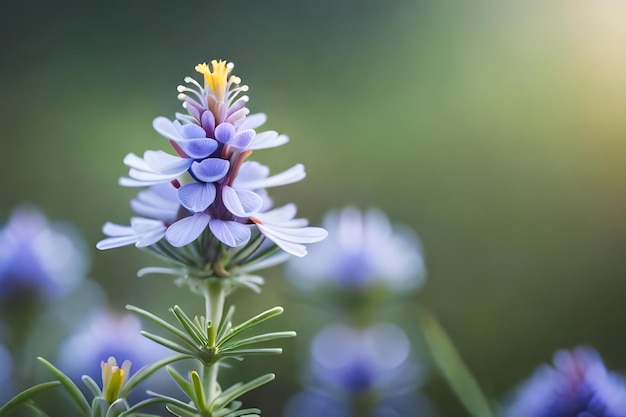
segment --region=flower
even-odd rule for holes
[[[364,329],[357,329],[344,324],[333,324],[322,329],[315,337],[311,346],[311,360],[306,377],[307,387],[288,401],[283,416],[288,417],[304,417],[320,415],[342,417],[367,415],[372,416],[397,416],[402,417],[431,415],[431,407],[425,399],[415,391],[420,381],[420,368],[410,360],[410,343],[404,332],[398,326],[388,323],[380,323]]]
[[[510,417],[613,417],[626,415],[626,387],[624,379],[615,373],[608,371],[598,353],[593,349],[586,347],[579,347],[571,351],[563,350],[556,352],[553,358],[553,366],[543,365],[509,397],[503,416]]]
[[[324,217],[323,227],[329,231],[329,238],[312,248],[306,258],[290,260],[287,266],[287,274],[295,286],[306,291],[313,291],[328,287],[337,287],[346,291],[364,291],[380,283],[397,292],[403,292],[416,288],[424,281],[425,269],[419,243],[415,235],[405,228],[393,227],[383,212],[377,209],[370,209],[364,213],[353,207],[347,207],[340,211],[331,211]]]
[[[60,347],[59,358],[60,369],[75,381],[80,381],[82,375],[94,376],[102,373],[105,386],[118,380],[123,375],[117,375],[111,365],[109,358],[113,357],[133,364],[134,369],[138,369],[168,355],[168,350],[140,335],[141,325],[138,318],[129,314],[118,314],[101,309],[88,315],[87,326],[82,326],[79,331],[70,336]],[[155,374],[153,382],[159,385],[165,386],[170,382],[168,376],[164,373],[160,372]],[[125,370],[128,377],[128,369],[123,363],[120,370]],[[108,370],[105,378],[105,366]]]
[[[68,224],[48,222],[44,214],[35,208],[25,206],[16,209],[0,232],[0,305],[4,310],[30,306],[39,301],[53,299],[69,292],[83,279],[87,268],[85,249],[82,240],[76,231]]]
[[[102,392],[105,399],[110,405],[118,399],[122,387],[126,381],[130,372],[131,362],[127,360],[124,361],[121,366],[118,366],[116,359],[112,356],[106,361],[101,361],[102,377]]]
[[[398,327],[390,323],[382,323],[374,325],[363,330],[354,328],[344,324],[333,324],[322,329],[315,337],[311,346],[310,378],[318,384],[353,395],[360,395],[372,390],[383,392],[391,392],[401,387],[404,391],[415,387],[419,374],[409,361],[410,343],[404,332]]]
[[[272,176],[269,167],[248,159],[254,150],[276,147],[288,142],[288,137],[273,131],[256,132],[266,119],[264,114],[251,114],[246,106],[250,98],[241,94],[249,90],[238,77],[231,75],[234,64],[215,60],[208,64],[200,64],[194,69],[204,77],[203,84],[188,76],[178,90],[186,114],[177,113],[175,121],[159,116],[153,122],[154,129],[169,141],[176,154],[150,150],[140,156],[130,153],[123,161],[130,168],[128,176],[120,179],[120,185],[132,187],[151,187],[146,191],[142,191],[130,204],[139,217],[132,217],[130,227],[106,223],[103,231],[107,238],[98,243],[99,250],[131,244],[140,247],[147,247],[183,265],[193,264],[199,270],[223,270],[224,251],[234,248],[244,248],[259,235],[270,240],[283,250],[295,256],[304,256],[307,252],[304,244],[320,241],[326,237],[326,231],[318,227],[309,227],[304,219],[295,219],[295,204],[272,210],[273,203],[267,193],[266,189],[300,181],[306,176],[304,166],[299,164]],[[191,263],[187,252],[177,250],[193,243],[198,244]]]

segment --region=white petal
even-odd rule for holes
[[[220,241],[229,246],[236,247],[243,245],[250,239],[251,233],[250,227],[233,221],[225,221],[217,219],[210,219],[209,226],[211,231]]]
[[[266,131],[256,135],[249,145],[248,149],[256,150],[261,149],[265,149],[280,146],[288,142],[289,140],[288,136],[284,135],[278,135],[278,133],[274,131]]]
[[[266,188],[284,185],[296,182],[302,180],[306,175],[303,164],[297,164],[289,169],[270,177],[264,178],[260,178],[256,180],[242,181],[235,180],[236,188],[251,190]]]
[[[222,197],[224,205],[232,214],[241,217],[247,217],[256,212],[263,206],[263,199],[257,194],[251,191],[245,190],[236,190],[233,188],[225,185],[222,190]]]
[[[160,134],[166,138],[174,140],[178,140],[182,138],[182,136],[178,128],[180,127],[180,123],[178,122],[173,122],[168,119],[164,117],[158,117],[154,119],[152,124],[154,129]],[[174,124],[178,123],[178,127]]]
[[[197,213],[192,216],[184,218],[169,226],[166,232],[166,238],[170,244],[176,247],[182,247],[194,241],[206,228],[209,222],[210,216],[205,213]]]

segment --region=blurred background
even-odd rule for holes
[[[22,202],[39,206],[49,218],[71,221],[86,239],[91,264],[89,277],[105,289],[110,307],[121,309],[129,302],[165,316],[171,304],[202,310],[202,299],[191,299],[168,278],[134,276],[138,268],[159,263],[132,247],[96,252],[104,221],[126,224],[131,215],[129,201],[137,191],[117,186],[117,178],[128,172],[121,160],[129,152],[142,153],[147,149],[167,149],[167,144],[151,127],[152,118],[181,111],[175,88],[197,63],[220,57],[236,63],[234,73],[250,86],[250,109],[268,114],[268,127],[291,136],[289,146],[257,152],[254,156],[277,172],[301,161],[308,168],[306,181],[271,191],[277,203],[296,202],[301,215],[318,224],[325,211],[349,204],[380,207],[392,220],[411,226],[422,238],[428,274],[426,285],[406,302],[413,313],[419,304],[437,315],[486,392],[497,399],[529,375],[539,363],[549,361],[555,349],[587,344],[598,348],[610,368],[626,371],[623,299],[626,294],[626,164],[626,25],[626,3],[618,1],[456,1],[362,0],[199,2],[108,1],[104,2],[3,0],[0,6],[0,128],[1,224]],[[223,375],[227,381],[275,371],[278,380],[250,395],[246,404],[262,408],[266,416],[279,416],[285,398],[298,388],[298,368],[305,359],[312,332],[333,319],[331,315],[302,302],[277,268],[265,273],[268,282],[261,296],[242,291],[232,297],[242,318],[278,304],[286,307],[286,314],[267,328],[298,330],[298,340],[286,342],[283,357],[251,359]],[[434,371],[423,388],[443,416],[463,415],[462,407]],[[391,309],[380,311],[381,320],[395,320],[410,334],[418,351],[421,339],[411,315]]]

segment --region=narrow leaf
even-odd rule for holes
[[[194,414],[191,415],[196,416],[198,410],[191,406],[177,399],[160,394],[151,391],[147,391],[148,394],[153,396],[164,400],[164,403],[168,404],[168,409],[170,405],[178,407],[183,409]]]
[[[145,318],[155,323],[169,331],[178,337],[185,342],[191,347],[195,348],[196,344],[194,340],[185,333],[171,324],[157,316],[147,311],[137,307],[131,305],[127,305],[125,309],[132,311]]]
[[[223,350],[220,354],[221,357],[231,356],[248,355],[277,355],[282,354],[283,351],[282,348],[258,348],[256,349],[243,349]]]
[[[83,375],[81,378],[84,383],[91,392],[95,398],[96,397],[102,396],[102,391],[94,380],[94,379],[87,375]]]
[[[231,343],[228,343],[224,346],[220,346],[220,350],[231,349],[247,345],[267,341],[283,338],[287,338],[294,337],[297,335],[295,331],[284,331],[282,332],[276,332],[263,334],[251,337]]]
[[[180,307],[176,305],[172,308],[170,310],[185,329],[188,333],[190,335],[198,342],[205,345],[208,341],[203,331],[197,328],[193,322],[184,312]]]
[[[228,310],[224,317],[222,319],[220,324],[219,325],[217,333],[217,340],[220,340],[228,330],[229,330],[232,325],[232,318],[234,314],[235,310],[235,306],[231,305]]]
[[[166,369],[167,371],[179,386],[184,393],[192,400],[196,402],[195,394],[192,386],[190,382],[188,381],[173,368],[168,366]]]
[[[126,398],[132,390],[140,383],[154,373],[169,364],[180,360],[194,358],[194,356],[182,354],[184,355],[175,355],[167,357],[143,367],[129,378],[120,391],[120,397]]]
[[[432,315],[423,312],[420,318],[422,328],[425,338],[435,362],[446,379],[451,388],[456,394],[470,415],[477,417],[495,417],[487,401],[478,384],[466,366],[453,344],[444,330]]]
[[[25,390],[19,393],[0,408],[0,416],[2,416],[9,412],[13,408],[29,400],[38,393],[45,390],[62,384],[60,381],[51,381],[36,385]]]
[[[140,334],[145,337],[159,344],[168,348],[169,349],[182,354],[191,355],[195,353],[184,347],[163,337],[144,331],[141,331]]]
[[[198,415],[197,410],[189,411],[187,409],[171,404],[167,404],[166,409],[175,415],[181,417],[197,417]]]
[[[274,307],[250,319],[239,325],[232,328],[224,337],[220,342],[222,345],[232,338],[245,331],[273,317],[280,315],[285,310],[281,307]]]
[[[74,383],[71,379],[49,362],[41,357],[37,357],[37,358],[49,372],[53,374],[68,392],[79,408],[81,413],[86,417],[90,417],[91,413],[90,406],[78,387]]]
[[[199,410],[203,412],[208,412],[206,401],[202,384],[200,377],[198,373],[194,371],[190,372],[191,381],[195,394],[197,400],[196,405]]]
[[[275,374],[270,373],[257,378],[249,382],[242,385],[231,391],[230,389],[225,391],[216,398],[211,405],[210,409],[214,410],[219,409],[225,406],[242,395],[250,391],[271,381],[275,378]]]

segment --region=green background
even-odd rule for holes
[[[69,219],[82,231],[91,249],[91,277],[107,290],[110,305],[118,309],[129,302],[164,314],[171,303],[201,309],[203,300],[189,300],[185,289],[176,289],[168,278],[135,278],[136,270],[154,261],[132,247],[103,252],[94,250],[104,221],[127,223],[131,213],[128,203],[136,191],[119,187],[116,179],[127,172],[121,160],[127,152],[143,153],[145,149],[167,149],[167,144],[151,127],[152,118],[180,111],[175,88],[197,63],[219,57],[236,63],[235,72],[250,88],[250,109],[268,113],[268,127],[289,135],[292,141],[284,147],[256,152],[254,156],[277,172],[301,161],[308,168],[306,181],[271,191],[278,203],[296,202],[301,215],[319,223],[325,211],[349,204],[380,207],[394,220],[413,227],[422,239],[428,271],[428,282],[406,305],[382,311],[381,319],[397,319],[420,349],[418,330],[412,317],[418,303],[436,313],[489,396],[499,398],[559,349],[584,344],[596,346],[612,369],[626,370],[625,256],[626,56],[625,5],[615,1],[407,1],[400,0],[242,1],[4,1],[0,5],[0,167],[2,223],[16,206],[25,202],[40,206],[51,219]],[[240,318],[280,303],[288,313],[270,327],[298,329],[299,340],[287,343],[283,358],[251,359],[224,376],[233,379],[276,370],[278,380],[249,397],[248,405],[260,405],[266,416],[278,415],[286,396],[298,387],[295,369],[304,364],[310,333],[334,317],[300,302],[278,268],[266,273],[268,284],[261,296],[241,291],[230,300],[242,305]],[[462,409],[434,371],[425,388],[444,416],[463,415]]]

